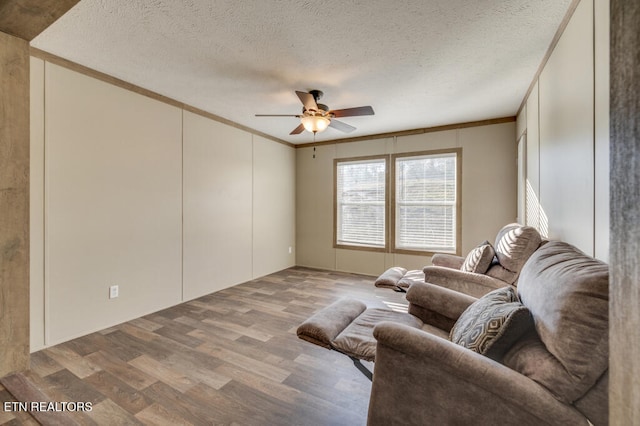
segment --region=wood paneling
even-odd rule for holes
[[[37,352],[32,355],[31,371],[14,376],[4,382],[7,390],[0,389],[0,401],[80,401],[93,403],[91,412],[67,413],[50,413],[37,419],[45,424],[345,424],[365,425],[371,384],[354,366],[348,357],[298,339],[295,330],[300,323],[317,311],[342,297],[354,297],[372,306],[384,306],[384,302],[400,307],[407,304],[403,294],[373,287],[374,277],[295,267],[217,292],[177,306]],[[0,420],[29,424],[29,412],[0,413]]]
[[[610,54],[611,86],[610,135],[611,173],[610,177],[611,205],[610,217],[611,235],[610,262],[611,268],[610,303],[610,425],[637,425],[640,418],[640,364],[638,356],[640,352],[640,335],[638,328],[640,320],[640,219],[640,130],[640,33],[637,29],[640,21],[640,4],[635,2],[611,0],[611,49]]]
[[[75,5],[79,0],[6,0],[0,1],[0,31],[30,41],[43,31]]]
[[[0,245],[0,377],[28,367],[29,353],[29,146],[29,49],[26,41],[0,32]]]

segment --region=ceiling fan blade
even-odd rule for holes
[[[374,115],[373,107],[369,106],[364,106],[360,107],[349,108],[329,111],[331,112],[329,113],[334,115],[333,116],[338,118],[343,117],[357,116]]]
[[[296,91],[296,93],[299,98],[303,104],[305,109],[308,110],[312,110],[317,111],[318,107],[315,99],[313,95],[309,93],[305,92]]]
[[[302,133],[305,130],[303,124],[298,125],[293,131],[290,132],[290,135],[294,135]]]
[[[256,117],[295,117],[300,118],[301,116],[302,115],[286,114],[255,114]]]
[[[348,133],[352,132],[352,131],[356,130],[356,128],[350,125],[340,121],[333,119],[329,122],[329,127],[331,127],[343,132]]]

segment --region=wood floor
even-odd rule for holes
[[[0,390],[1,403],[16,401],[92,402],[91,412],[46,412],[0,411],[0,424],[67,424],[130,425],[138,424],[181,425],[238,424],[246,425],[365,425],[371,384],[346,356],[300,340],[295,333],[297,326],[316,311],[342,297],[349,296],[365,301],[369,305],[386,305],[400,310],[407,307],[402,294],[374,287],[372,277],[296,267],[220,291],[165,310],[34,353],[31,357],[31,371],[4,378]]]

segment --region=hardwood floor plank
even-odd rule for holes
[[[216,414],[215,407],[208,407],[168,385],[162,382],[158,382],[143,391],[146,396],[167,408],[170,411],[185,419],[193,424],[198,425],[212,424]],[[222,423],[223,418],[216,418],[217,422]]]
[[[221,347],[211,343],[205,343],[198,347],[197,350],[224,361],[246,369],[261,375],[275,381],[280,382],[286,378],[290,373],[284,369],[276,367],[263,361],[246,356]]]
[[[221,363],[217,362],[214,364],[219,364],[214,367],[209,363],[206,365],[192,359],[187,359],[183,354],[177,354],[168,358],[161,362],[173,370],[179,372],[192,379],[207,385],[214,389],[218,390],[232,379],[219,373],[214,369]]]
[[[44,351],[37,351],[39,352],[32,353],[30,359],[30,370],[43,377],[61,370],[65,368],[54,360],[48,356],[46,354]]]
[[[228,340],[235,340],[243,336],[242,334],[225,329],[211,324],[185,317],[180,317],[175,320],[188,325],[194,325],[199,322],[198,328],[190,332],[189,335],[197,338],[203,341],[214,341],[220,338],[224,338]]]
[[[66,401],[91,402],[93,406],[105,399],[105,396],[90,384],[82,380],[68,370],[61,370],[42,379],[48,383],[56,390],[66,397]]]
[[[217,321],[206,319],[203,322],[207,324],[211,324],[218,327],[229,331],[238,333],[244,336],[250,337],[257,340],[264,342],[268,341],[273,335],[262,332],[258,330],[252,328],[253,324],[248,327],[238,325],[232,322],[226,321]]]
[[[83,378],[95,373],[95,372],[100,371],[100,367],[83,358],[83,357],[75,352],[64,344],[62,344],[44,350],[45,354],[74,374],[79,378]]]
[[[155,403],[138,413],[135,416],[142,424],[153,426],[163,426],[167,425],[180,426],[191,426],[194,424],[168,410],[160,404]]]
[[[208,414],[211,418],[211,421],[222,424],[258,425],[270,424],[256,411],[254,407],[247,406],[223,391],[213,389],[205,385],[201,384],[189,390],[186,394],[192,402],[209,408]]]
[[[105,371],[101,371],[85,378],[84,382],[91,385],[103,395],[128,412],[133,415],[146,408],[153,403],[143,394],[130,386],[120,379]]]
[[[125,426],[144,425],[139,420],[113,401],[108,399],[95,405],[89,415],[98,425],[121,426]]]
[[[147,355],[143,355],[129,362],[129,364],[157,379],[157,380],[182,392],[186,391],[197,384],[197,382],[180,373],[175,371]]]
[[[132,365],[109,353],[100,350],[87,356],[88,359],[100,366],[103,370],[108,372],[119,378],[133,388],[139,390],[143,389],[157,381],[157,379],[132,366]]]

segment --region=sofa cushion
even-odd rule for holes
[[[481,244],[469,252],[460,270],[474,273],[485,274],[491,265],[495,255],[494,249],[488,241],[486,241]]]
[[[608,367],[609,348],[608,343],[608,265],[589,256],[567,243],[551,240],[534,253],[521,271],[518,286],[518,293],[523,304],[529,308],[534,319],[536,334],[513,346],[504,359],[504,364],[518,371],[549,389],[557,398],[567,403],[572,403],[584,395],[596,382]]]
[[[533,252],[540,246],[542,239],[539,233],[535,228],[528,226],[522,226],[516,223],[505,226],[497,234],[494,247],[499,264],[504,268],[512,272],[519,272]]]
[[[496,360],[500,359],[507,350],[524,334],[533,328],[533,321],[528,309],[520,303],[514,288],[509,286],[491,292],[482,297],[472,304],[462,313],[450,332],[450,340],[455,343]]]

